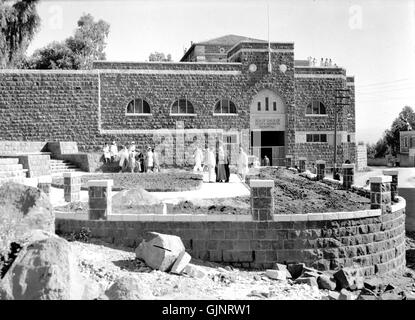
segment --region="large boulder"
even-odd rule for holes
[[[137,257],[138,258],[144,260],[148,266],[154,269],[165,271],[169,271],[172,267],[176,260],[179,256],[185,249],[180,237],[172,235],[168,235],[155,232],[150,232],[146,234],[145,239],[140,243],[135,252]]]
[[[48,232],[54,233],[55,229],[55,220],[51,203],[48,196],[40,190],[36,188],[15,183],[7,183],[0,186],[0,256],[4,256],[8,253],[11,243],[20,243],[25,235],[32,230],[42,230]]]
[[[144,300],[153,299],[154,297],[150,289],[146,284],[141,281],[136,277],[128,276],[123,276],[125,277],[118,278],[110,287],[105,293],[105,294],[109,300]]]
[[[79,271],[76,258],[72,252],[70,245],[66,240],[53,234],[48,235],[43,232],[37,232],[28,237],[29,242],[19,253],[17,257],[0,282],[0,299],[11,300],[57,300],[80,299],[85,298],[85,282]]]

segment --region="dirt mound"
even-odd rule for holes
[[[136,206],[145,205],[151,205],[160,204],[160,200],[149,192],[148,192],[141,187],[129,190],[124,190],[119,192],[115,195],[112,198],[113,207],[123,207],[132,208]]]
[[[249,176],[248,179],[270,179],[275,181],[274,195],[275,213],[280,214],[296,214],[324,212],[351,211],[370,209],[370,200],[349,191],[337,189],[321,182],[312,181],[298,175],[284,168],[261,168],[258,174]]]

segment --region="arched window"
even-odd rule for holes
[[[316,100],[307,105],[306,112],[307,115],[323,115],[327,114],[325,105],[320,101]]]
[[[192,104],[189,100],[185,99],[179,99],[174,102],[171,107],[171,114],[194,114],[194,108]]]
[[[216,114],[236,114],[236,108],[235,104],[231,101],[226,99],[223,99],[216,102],[214,112]]]
[[[138,98],[129,102],[127,106],[126,113],[129,114],[151,114],[150,107],[149,103],[146,101],[140,98]]]

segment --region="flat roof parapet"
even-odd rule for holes
[[[253,50],[251,51],[260,50],[268,50],[268,43],[266,42],[245,41],[241,41],[229,50],[227,56],[229,58],[241,50]],[[292,52],[293,54],[294,47],[294,43],[271,42],[270,45],[271,51],[283,51]]]
[[[126,70],[124,69],[135,70],[209,70],[232,71],[241,71],[241,63],[217,62],[133,62],[111,61],[93,61],[93,69],[98,70],[109,69]]]

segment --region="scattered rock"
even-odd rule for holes
[[[295,281],[296,284],[306,284],[312,286],[310,287],[314,287],[318,288],[318,286],[316,278],[312,277],[299,277],[301,278],[297,278]]]
[[[353,290],[360,290],[364,288],[364,278],[359,276],[355,276],[357,277],[354,277],[354,281],[352,286],[350,286],[350,289]]]
[[[364,283],[364,287],[372,291],[373,291],[377,290],[380,286],[381,285],[381,281],[377,278],[368,278],[370,279],[365,279]]]
[[[403,295],[403,299],[406,300],[415,300],[415,295],[414,293],[404,292]]]
[[[287,273],[285,270],[281,270],[267,269],[266,272],[266,276],[267,276],[272,279],[277,280],[281,280],[283,281],[287,279]]]
[[[144,283],[140,281],[137,277],[126,276],[120,278],[115,281],[105,293],[109,300],[141,300],[152,299],[153,295],[149,287]]]
[[[382,293],[379,298],[381,300],[403,300],[403,296],[400,295],[393,292],[384,292],[386,293]]]
[[[376,296],[372,295],[360,294],[357,298],[356,300],[365,300],[369,301],[376,300],[381,300]]]
[[[339,300],[340,294],[339,292],[334,291],[330,291],[328,295],[329,300]]]
[[[353,296],[352,292],[348,291],[349,290],[342,288],[344,289],[341,289],[340,293],[339,300],[354,300],[354,296]]]
[[[287,268],[291,275],[293,279],[300,277],[303,272],[305,265],[304,263],[293,263],[287,265]]]
[[[302,273],[301,277],[310,277],[315,278],[317,279],[320,275],[319,273],[312,271],[306,271]]]
[[[188,264],[191,260],[191,257],[187,252],[183,251],[178,257],[173,265],[171,272],[172,273],[177,274],[181,274],[184,269]]]
[[[317,279],[318,287],[321,289],[331,290],[335,290],[337,285],[335,279],[330,277],[326,275],[319,275]]]
[[[196,278],[201,279],[206,277],[206,274],[202,268],[191,264],[189,264],[184,268],[183,273],[184,273],[194,278]]]
[[[348,268],[343,268],[335,272],[333,276],[339,284],[340,288],[348,289],[349,288],[353,287],[355,280],[356,270],[355,270]]]
[[[388,284],[384,289],[383,291],[385,292],[392,291],[396,289],[396,287],[391,284]]]
[[[185,249],[180,237],[172,235],[168,235],[155,232],[149,232],[144,240],[140,244],[135,251],[137,258],[144,260],[148,266],[154,269],[164,271],[169,271],[175,262],[178,257]]]

